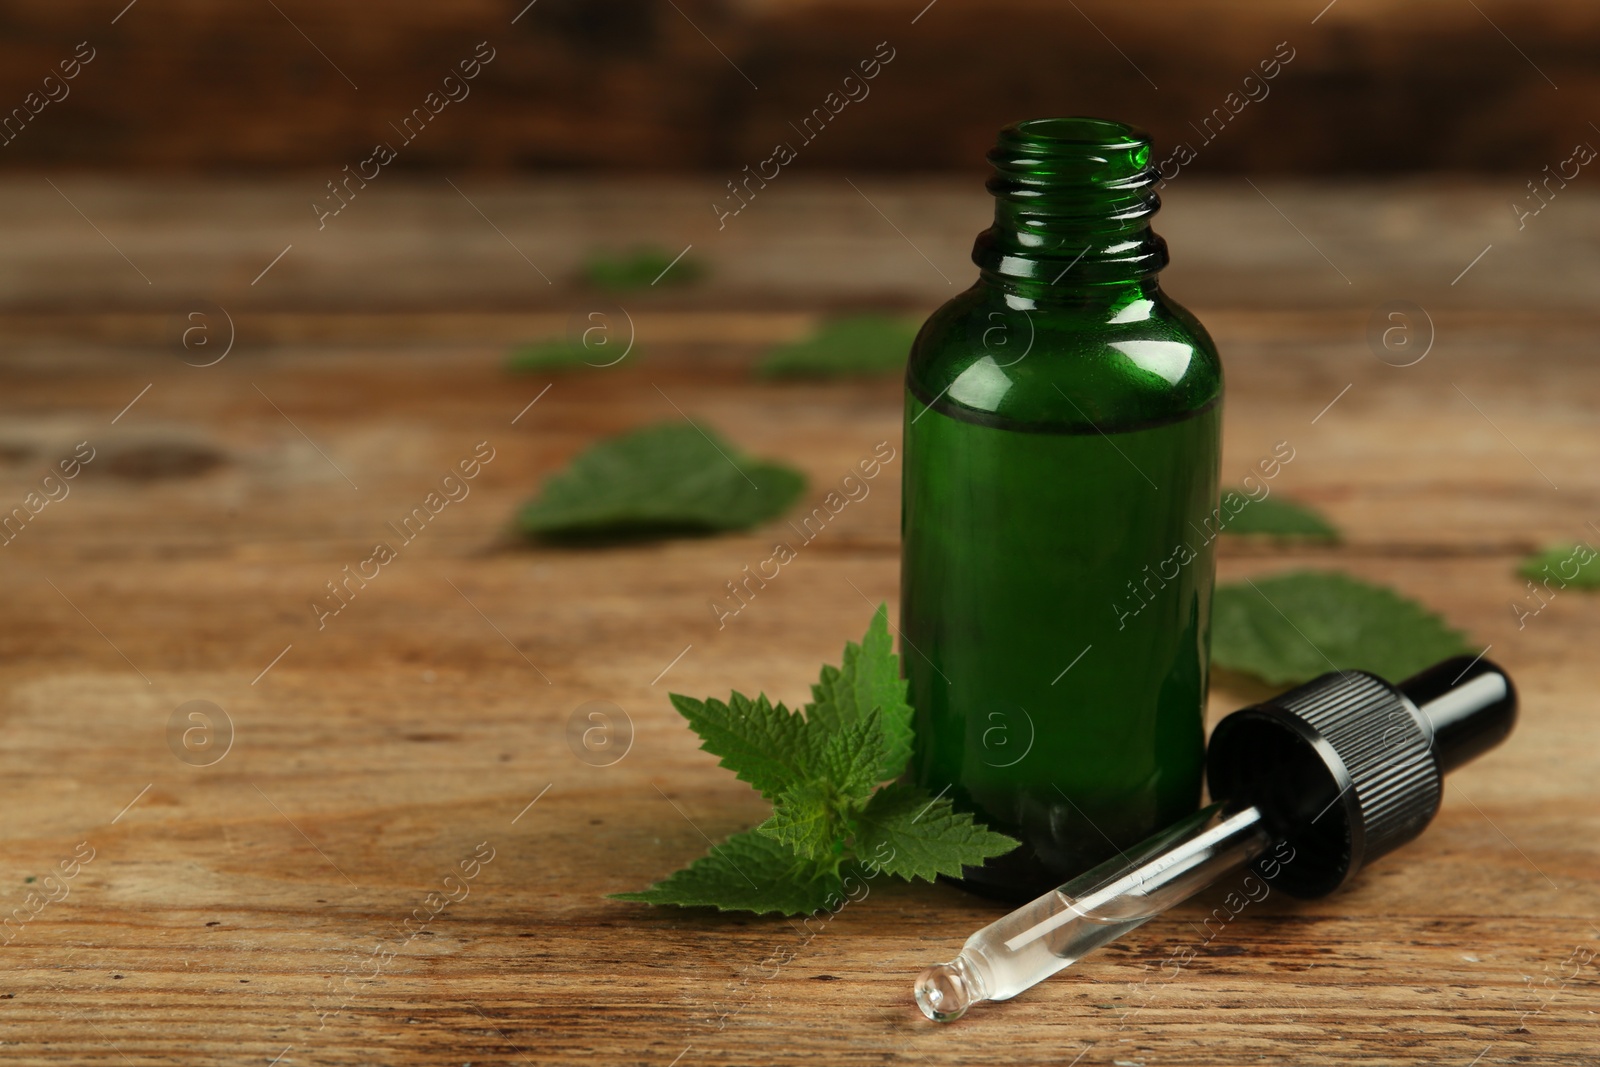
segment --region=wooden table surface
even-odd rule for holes
[[[748,375],[759,352],[830,310],[876,306],[923,313],[972,276],[964,252],[987,207],[972,183],[796,180],[719,233],[706,206],[720,182],[464,184],[394,182],[319,233],[303,207],[317,176],[274,184],[145,182],[13,179],[0,183],[1,505],[14,506],[83,441],[94,459],[1,549],[0,769],[6,793],[0,907],[11,914],[0,974],[0,1059],[7,1063],[786,1064],[1600,1063],[1595,671],[1600,625],[1594,595],[1565,590],[1518,628],[1518,556],[1551,541],[1595,540],[1600,514],[1600,385],[1593,289],[1600,200],[1573,188],[1519,232],[1500,185],[1174,185],[1160,223],[1176,254],[1168,286],[1209,324],[1228,365],[1225,483],[1286,439],[1296,450],[1276,489],[1322,508],[1348,535],[1336,548],[1222,547],[1222,579],[1323,565],[1391,584],[1433,606],[1514,674],[1524,717],[1508,745],[1452,777],[1434,827],[1333,898],[1303,905],[1272,896],[1211,937],[1200,924],[1217,900],[1190,903],[1019,999],[935,1028],[911,1004],[910,979],[998,913],[952,888],[879,884],[822,926],[648,908],[603,898],[661,877],[762,816],[760,800],[701,751],[665,697],[741,689],[791,701],[897,588],[897,466],[720,631],[709,604],[744,566],[770,554],[771,531],[606,550],[526,547],[507,534],[508,517],[547,474],[597,436],[688,413],[751,450],[804,468],[815,500],[900,427],[898,383],[771,384]],[[563,331],[569,315],[610,300],[630,312],[639,347],[619,366],[578,376],[509,378],[500,367],[508,342]],[[587,248],[639,239],[702,256],[714,273],[700,290],[600,298],[568,283]],[[450,504],[321,630],[311,605],[474,449],[493,451],[464,500]],[[1425,307],[1436,338],[1425,359],[1404,369],[1377,360],[1366,338],[1375,307],[1402,298]],[[615,703],[617,762],[580,758],[569,731],[592,700]],[[183,748],[187,701],[222,708],[208,755]],[[1213,717],[1265,692],[1236,677],[1217,680]],[[214,347],[177,346],[173,319],[195,309]],[[435,908],[464,860],[475,878],[410,938]]]

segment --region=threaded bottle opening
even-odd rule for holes
[[[972,256],[978,267],[1007,279],[1063,281],[1067,284],[1130,280],[1152,276],[1168,263],[1165,243],[1149,229],[1148,219],[1161,207],[1150,137],[1134,126],[1089,116],[1024,120],[1004,127],[987,157],[996,170],[986,187],[996,199],[995,225],[979,237]],[[1070,264],[1070,277],[1061,273]]]
[[[1119,183],[1148,169],[1152,139],[1141,130],[1119,122],[1087,117],[1028,119],[1003,128],[987,159],[1001,172],[1023,175],[1068,174],[1093,183]]]

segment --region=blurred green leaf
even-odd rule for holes
[[[693,534],[750,527],[781,514],[799,497],[806,484],[803,474],[789,467],[749,457],[714,433],[686,422],[662,423],[599,442],[574,458],[567,468],[549,477],[539,497],[522,508],[517,521],[526,534],[567,539],[641,538]]]
[[[1274,495],[1260,500],[1253,500],[1229,520],[1222,532],[1235,535],[1262,535],[1281,538],[1296,538],[1333,541],[1339,540],[1339,531],[1323,515],[1311,508]]]
[[[1528,557],[1519,565],[1518,575],[1537,581],[1550,579],[1562,584],[1585,589],[1600,588],[1600,556],[1589,544],[1578,544],[1554,546]]]
[[[1424,607],[1390,589],[1338,573],[1301,571],[1216,588],[1213,602],[1212,653],[1214,666],[1251,674],[1271,684],[1296,684],[1333,670],[1366,670],[1396,682],[1445,657],[1472,652],[1462,635]]]
[[[587,352],[582,347],[564,339],[547,339],[517,346],[508,355],[505,366],[507,370],[516,373],[558,373],[575,370],[598,369],[609,364],[602,361],[601,356]]]
[[[674,263],[675,255],[653,246],[643,246],[619,253],[594,253],[582,265],[583,279],[595,287],[615,291],[633,290],[658,286],[684,286],[700,280],[708,273],[704,263],[686,253]]]
[[[773,378],[823,378],[885,374],[904,369],[918,326],[904,319],[881,315],[869,314],[836,318],[825,322],[811,335],[798,341],[777,346],[770,350],[756,369],[759,376]]]

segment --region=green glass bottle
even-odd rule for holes
[[[1222,371],[1213,343],[1197,320],[1160,290],[1156,274],[1168,263],[1165,242],[1148,225],[1159,204],[1149,138],[1130,126],[1086,117],[1022,121],[1003,130],[990,158],[996,219],[974,244],[979,281],[931,315],[914,343],[907,370],[902,527],[901,653],[917,724],[913,777],[1025,843],[1010,855],[966,871],[963,885],[996,897],[1032,898],[1197,808],[1200,793],[1219,466]]]

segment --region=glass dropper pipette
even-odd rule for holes
[[[1237,711],[1217,725],[1207,754],[1211,794],[1224,798],[982,929],[970,937],[955,960],[926,969],[915,982],[915,999],[926,1016],[941,1023],[957,1019],[975,1002],[1011,998],[1272,850],[1279,856],[1262,874],[1297,897],[1320,897],[1344,884],[1363,865],[1419,835],[1438,809],[1443,775],[1503,741],[1515,723],[1517,700],[1508,675],[1486,660],[1462,657],[1444,661],[1396,686],[1364,672],[1332,672],[1264,703]]]

